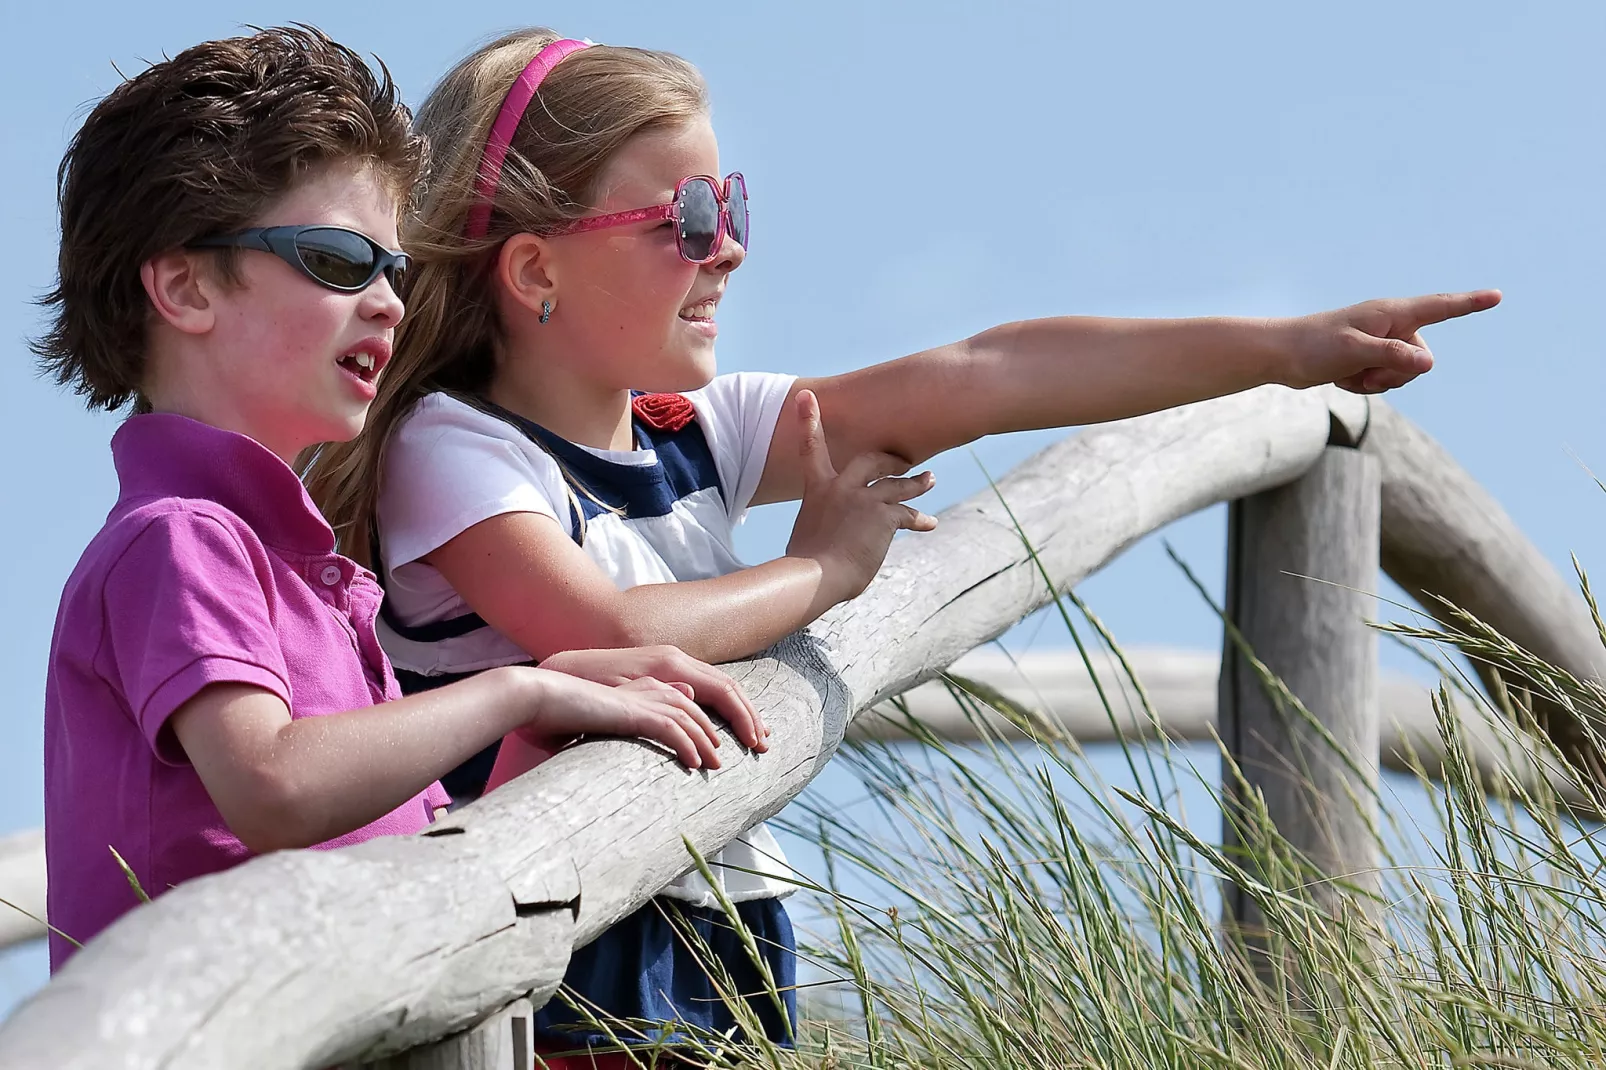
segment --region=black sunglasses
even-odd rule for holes
[[[191,248],[237,247],[268,252],[278,257],[318,284],[335,291],[353,293],[366,289],[383,273],[394,291],[400,294],[410,263],[409,255],[399,251],[390,251],[360,232],[342,227],[323,225],[253,228],[229,234],[204,237],[188,243]]]

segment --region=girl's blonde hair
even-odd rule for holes
[[[476,177],[489,130],[511,84],[541,48],[559,38],[551,29],[514,31],[476,50],[445,75],[422,104],[415,127],[430,143],[430,173],[402,227],[402,243],[415,262],[404,299],[408,308],[363,433],[353,441],[320,447],[300,465],[310,493],[335,530],[343,553],[377,568],[370,554],[385,444],[393,430],[418,399],[437,389],[480,397],[491,383],[500,328],[489,277],[502,242],[518,232],[539,232],[586,213],[602,172],[617,151],[637,134],[684,124],[708,113],[706,85],[694,67],[671,53],[598,45],[567,56],[548,73],[515,131],[496,193],[490,223],[484,238],[469,240],[463,231],[475,198]]]

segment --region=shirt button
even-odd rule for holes
[[[325,585],[332,586],[336,585],[341,579],[342,575],[340,568],[335,565],[331,564],[324,567],[320,575],[320,579]]]

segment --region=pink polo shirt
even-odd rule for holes
[[[382,593],[371,574],[335,552],[333,533],[288,465],[252,439],[176,415],[152,414],[129,417],[111,440],[120,497],[66,584],[55,625],[45,697],[45,794],[49,921],[78,941],[86,941],[138,902],[108,849],[114,846],[152,897],[191,877],[226,869],[252,855],[227,826],[165,723],[173,712],[210,683],[255,684],[281,697],[298,720],[401,697],[374,628]],[[448,797],[437,782],[389,814],[320,847],[333,847],[422,829]],[[74,948],[52,933],[51,968],[59,968]]]

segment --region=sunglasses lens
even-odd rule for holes
[[[739,176],[733,176],[729,179],[730,195],[728,207],[731,231],[735,241],[746,249],[748,245],[749,225],[749,214],[744,180]]]
[[[681,190],[678,202],[680,250],[686,259],[696,262],[704,262],[712,258],[718,236],[720,214],[718,197],[714,185],[705,179],[696,179],[686,183]]]
[[[388,280],[393,291],[398,295],[403,295],[411,265],[410,257],[404,254],[396,256],[393,263],[386,272]]]
[[[296,237],[296,247],[304,266],[317,279],[331,286],[344,289],[356,289],[365,286],[374,277],[376,254],[372,246],[359,234],[336,228],[318,228],[304,231]]]

